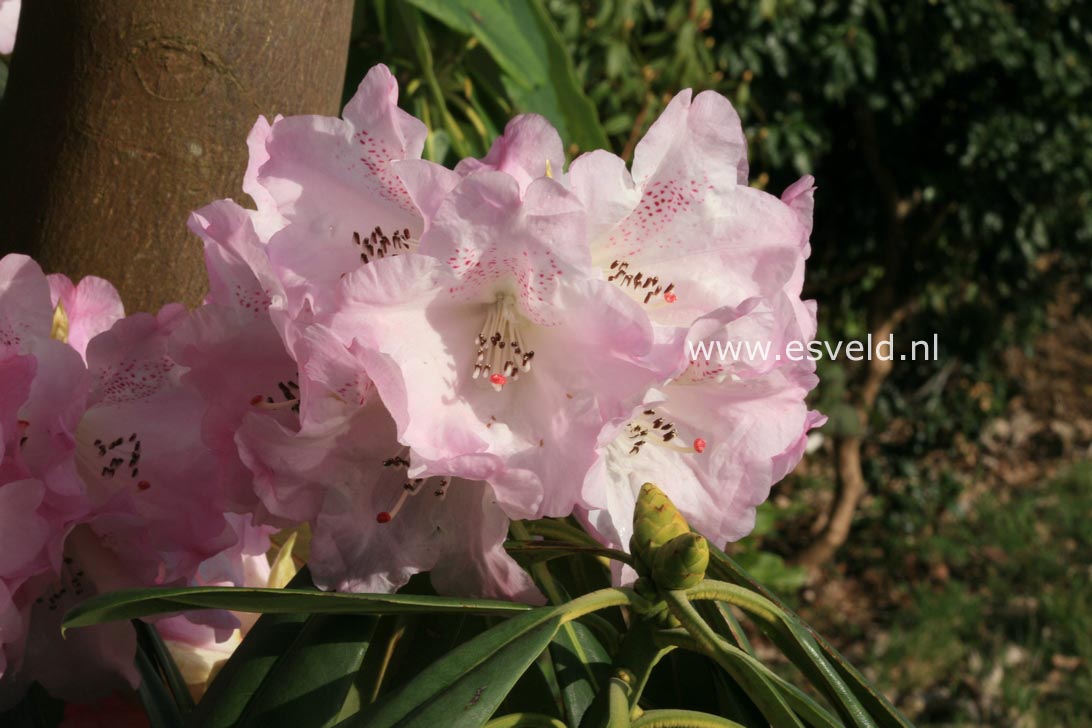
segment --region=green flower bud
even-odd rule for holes
[[[703,536],[693,533],[685,533],[674,538],[655,551],[652,566],[652,579],[662,589],[672,590],[687,589],[697,584],[704,579],[709,560],[708,543]]]
[[[632,555],[647,568],[652,566],[655,551],[673,538],[689,532],[689,527],[685,519],[662,490],[651,483],[644,483],[638,497],[634,513],[634,529],[630,544]]]

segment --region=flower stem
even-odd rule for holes
[[[649,710],[631,723],[632,728],[745,728],[741,724],[718,716],[701,712],[678,709]]]
[[[562,616],[561,623],[562,625],[596,611],[615,606],[626,606],[630,604],[634,595],[631,589],[611,588],[606,588],[584,595],[557,607]]]
[[[567,728],[563,722],[550,716],[534,713],[521,712],[500,716],[489,721],[483,728]]]

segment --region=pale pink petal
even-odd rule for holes
[[[807,431],[821,422],[815,413],[809,413],[804,397],[815,384],[814,361],[789,361],[785,354],[789,341],[801,340],[801,327],[814,324],[796,319],[792,299],[782,294],[772,301],[750,300],[738,307],[718,310],[697,321],[688,334],[691,341],[723,342],[724,360],[717,354],[695,360],[683,375],[663,388],[661,401],[650,402],[612,442],[605,446],[586,483],[585,500],[593,505],[581,517],[606,542],[621,546],[628,541],[636,496],[644,482],[653,482],[665,490],[694,527],[718,543],[740,539],[753,528],[755,508],[767,498],[771,486],[786,475],[801,458]],[[656,437],[659,424],[670,423],[671,437]],[[747,343],[769,348],[748,354]],[[741,347],[734,353],[727,345],[734,342]]]
[[[238,456],[234,437],[246,414],[254,412],[275,418],[289,426],[296,426],[299,389],[296,363],[286,350],[283,341],[267,315],[256,315],[249,309],[210,304],[196,310],[170,334],[168,343],[170,359],[187,368],[180,378],[181,385],[193,388],[192,396],[201,398],[205,410],[201,423],[201,435],[206,446],[214,453],[219,466],[220,491],[226,498],[225,507],[235,510],[250,510],[256,503],[249,472]]]
[[[590,241],[599,240],[633,211],[640,201],[641,193],[634,184],[624,160],[604,150],[597,150],[582,155],[571,163],[567,179],[570,190],[583,204],[587,212],[587,234]]]
[[[17,449],[24,433],[27,421],[20,422],[19,412],[29,396],[32,384],[37,368],[37,359],[29,355],[14,355],[0,358],[0,380],[4,385],[0,390],[0,483],[18,477],[15,464]]]
[[[516,180],[522,195],[534,179],[549,176],[561,176],[565,159],[561,137],[548,120],[537,114],[524,114],[515,117],[507,123],[503,134],[494,140],[487,155],[480,160],[471,158],[463,159],[454,170],[464,176],[483,169],[490,169],[506,173]]]
[[[463,180],[445,199],[433,218],[427,235],[422,238],[420,251],[445,261],[460,281],[459,291],[472,291],[509,277],[515,279],[521,303],[532,315],[545,313],[546,303],[554,294],[565,266],[587,269],[591,259],[585,242],[584,213],[581,203],[557,182],[543,178],[531,183],[522,199],[514,178],[500,172],[480,171]]]
[[[664,181],[697,176],[708,184],[726,187],[735,183],[746,184],[748,175],[746,138],[743,133],[739,116],[726,98],[712,91],[704,91],[691,101],[691,90],[686,90],[675,96],[635,148],[633,163],[633,179],[640,186],[646,186],[654,180]]]
[[[40,481],[28,479],[0,484],[0,578],[5,578],[25,575],[26,569],[37,561],[42,561],[43,552],[52,534],[51,524],[38,513],[45,494],[45,488]]]
[[[275,295],[282,292],[268,259],[265,244],[258,236],[251,213],[229,200],[222,200],[211,204],[191,214],[188,228],[204,240],[204,253],[209,279],[208,302],[233,306],[256,315],[265,313]]]
[[[107,330],[118,320],[124,317],[124,308],[116,288],[107,280],[93,276],[86,276],[75,286],[69,278],[61,274],[50,274],[47,278],[50,288],[53,309],[62,304],[67,321],[67,342],[85,359],[87,344],[93,337]]]
[[[52,326],[52,310],[48,283],[37,263],[27,256],[15,254],[9,254],[0,259],[0,351],[7,349],[21,350],[29,339],[49,337]]]
[[[36,373],[30,394],[19,414],[23,423],[19,456],[22,463],[31,473],[45,481],[51,494],[50,501],[55,494],[58,499],[53,505],[64,510],[82,508],[84,486],[75,473],[73,458],[76,448],[75,431],[85,408],[85,399],[89,384],[88,373],[78,353],[73,348],[49,338],[35,340],[29,348],[36,360]]]
[[[21,0],[0,0],[0,55],[7,55],[13,51],[21,6]]]
[[[699,180],[686,178],[668,183],[657,182],[644,190],[640,205],[608,237],[596,250],[596,262],[613,280],[648,308],[656,321],[684,327],[707,312],[723,306],[735,306],[748,298],[773,296],[784,288],[802,262],[802,228],[795,212],[775,197],[751,188],[735,186],[724,190],[700,185]],[[638,286],[630,281],[640,272],[643,281],[655,279],[654,287]]]
[[[198,564],[232,543],[235,537],[222,516],[229,505],[229,490],[225,490],[219,476],[219,460],[203,438],[203,421],[207,410],[201,398],[179,380],[185,371],[169,355],[168,338],[190,315],[182,308],[166,308],[156,317],[144,313],[128,317],[92,341],[88,351],[89,367],[94,380],[88,408],[77,431],[79,462],[91,496],[98,505],[112,504],[119,515],[96,518],[96,532],[109,542],[114,543],[143,583],[165,583],[189,578]],[[157,523],[157,528],[148,529],[146,523]]]
[[[322,311],[325,293],[347,272],[361,265],[365,242],[378,229],[380,237],[404,236],[416,240],[422,229],[421,216],[390,163],[395,160],[419,158],[425,135],[424,126],[397,107],[397,86],[387,67],[377,66],[370,71],[345,110],[345,119],[314,116],[289,117],[275,122],[265,136],[266,161],[260,167],[255,181],[269,193],[287,226],[270,239],[270,256],[286,288],[290,312],[295,313],[307,303]]]
[[[431,220],[448,194],[462,181],[460,175],[453,171],[431,161],[418,159],[407,159],[393,162],[392,167],[398,175],[424,219],[426,231]]]

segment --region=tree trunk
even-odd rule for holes
[[[352,0],[32,0],[24,2],[0,123],[0,253],[24,252],[36,257],[47,271],[64,272],[74,279],[94,273],[117,284],[128,310],[154,310],[169,300],[198,304],[206,289],[200,243],[185,229],[188,212],[218,198],[242,196],[240,186],[247,159],[246,133],[259,115],[338,112],[351,27]]]

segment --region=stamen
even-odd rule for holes
[[[100,472],[100,477],[107,479],[114,479],[120,471],[128,470],[128,477],[135,480],[139,475],[138,467],[141,459],[141,441],[135,432],[127,436],[119,437],[113,440],[108,445],[103,439],[97,439],[92,442],[97,455],[103,463]],[[136,484],[139,489],[144,490],[151,485],[145,481],[141,481]],[[95,468],[98,464],[94,463]]]
[[[488,311],[482,330],[475,338],[477,349],[472,379],[485,378],[492,384],[495,391],[500,391],[509,380],[517,381],[521,373],[530,372],[534,353],[526,348],[519,325],[521,319],[514,297],[503,293]]]
[[[373,259],[380,259],[411,251],[416,247],[416,241],[411,240],[409,229],[396,230],[390,235],[385,234],[381,227],[377,226],[368,236],[362,236],[355,230],[352,235],[353,244],[360,248],[360,258],[363,264],[367,264]]]
[[[634,441],[628,453],[636,456],[647,443],[685,454],[702,453],[706,447],[706,441],[700,437],[693,440],[693,447],[687,447],[672,442],[680,435],[673,423],[658,415],[655,409],[647,409],[637,416],[625,427],[630,440]]]
[[[401,491],[395,503],[389,510],[381,511],[376,514],[376,522],[380,524],[390,523],[399,513],[411,497],[416,495],[426,487],[430,487],[435,478],[415,478],[403,482]],[[383,460],[381,464],[385,467],[403,468],[409,466],[409,448],[403,448],[401,452],[393,457]],[[446,494],[447,488],[450,482],[450,478],[439,478],[438,484],[434,491],[435,495],[442,499]]]
[[[294,409],[298,408],[300,401],[298,398],[289,399],[277,402],[268,396],[263,402],[261,395],[258,395],[251,399],[251,404],[259,409],[268,410]]]
[[[662,294],[666,303],[673,303],[677,301],[677,295],[673,292],[674,284],[670,283],[665,286],[661,285],[659,277],[654,275],[650,276],[641,271],[630,272],[628,261],[617,259],[610,264],[609,269],[612,273],[608,276],[607,280],[615,283],[637,295],[642,302],[647,305],[655,298]]]

